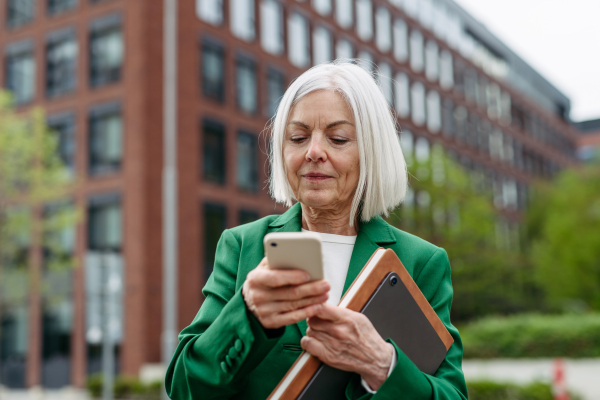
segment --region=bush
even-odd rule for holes
[[[600,314],[596,313],[589,314],[547,315],[526,314],[508,317],[488,317],[463,326],[460,331],[464,346],[464,358],[517,358],[556,357],[579,358],[600,357]]]
[[[162,382],[153,382],[149,384],[145,384],[134,378],[124,377],[120,376],[115,379],[114,390],[114,395],[115,399],[148,400],[158,400],[161,398]],[[89,377],[87,383],[87,388],[93,398],[101,398],[103,381],[101,373]]]

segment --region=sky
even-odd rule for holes
[[[481,22],[494,34],[571,100],[571,119],[576,122],[583,120],[600,118],[600,0],[454,0],[463,8]]]

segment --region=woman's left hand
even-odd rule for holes
[[[308,319],[308,328],[305,336],[301,341],[302,348],[326,364],[335,368],[360,374],[370,387],[376,392],[387,378],[395,350],[391,344],[384,341],[375,329],[369,319],[362,314],[325,303],[320,305],[316,315]]]

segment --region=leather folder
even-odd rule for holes
[[[435,373],[453,342],[453,338],[447,330],[393,250],[379,248],[370,258],[341,300],[339,306],[363,313],[368,317],[380,335],[385,339],[390,338],[415,364],[420,370],[428,374]],[[270,400],[330,400],[345,399],[345,389],[352,377],[353,373],[336,369],[324,364],[309,353],[303,352],[268,398]]]

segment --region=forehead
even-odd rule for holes
[[[321,118],[328,120],[339,120],[343,119],[354,123],[354,113],[342,96],[338,92],[330,90],[319,90],[310,93],[299,100],[292,109],[289,116],[289,120],[297,120]]]

